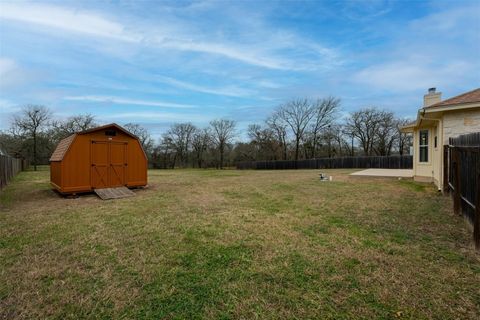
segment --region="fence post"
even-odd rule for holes
[[[474,235],[475,248],[480,251],[480,192],[477,192],[476,196],[475,207],[474,227],[474,231],[473,235]],[[480,166],[477,166],[476,178],[477,190],[478,191],[480,191]],[[476,156],[480,156],[480,152],[479,154]]]
[[[460,186],[460,176],[459,172],[460,166],[459,161],[460,157],[459,156],[459,149],[454,147],[449,150],[453,151],[454,167],[453,165],[454,173],[454,190],[453,194],[454,206],[454,213],[460,215],[462,214],[460,208],[461,204],[461,200],[460,195],[461,195]]]
[[[448,182],[449,178],[449,147],[448,145],[444,145],[443,148],[444,154],[443,165],[444,169],[443,176],[443,194],[446,195],[449,193],[449,186]]]

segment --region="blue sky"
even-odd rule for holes
[[[341,98],[343,114],[362,107],[375,106],[391,110],[404,117],[414,117],[428,87],[437,87],[446,98],[480,86],[480,1],[220,1],[102,1],[0,2],[0,130],[8,128],[10,118],[23,104],[42,104],[51,108],[56,117],[63,118],[80,113],[90,113],[96,116],[98,122],[136,122],[146,126],[156,138],[172,123],[189,121],[201,127],[212,119],[222,117],[233,119],[244,129],[248,123],[261,122],[278,104],[295,97],[321,97],[332,95]]]

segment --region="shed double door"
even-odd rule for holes
[[[106,188],[122,186],[126,186],[127,158],[127,142],[107,141],[95,141],[91,140],[91,184],[94,189]]]

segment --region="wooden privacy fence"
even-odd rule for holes
[[[480,250],[480,132],[478,132],[449,139],[449,145],[445,147],[445,151],[444,166],[445,164],[444,179],[445,183],[444,188],[446,191],[450,191],[453,197],[454,205],[454,212],[457,214],[462,214],[470,220],[474,227],[474,239],[476,248]]]
[[[409,155],[405,156],[395,155],[397,156],[367,156],[349,157],[327,158],[322,158],[302,160],[294,161],[296,160],[259,161],[250,161],[238,162],[236,165],[237,169],[255,169],[259,170],[264,169],[268,170],[289,169],[322,169],[345,168],[376,168],[399,169],[409,169],[413,168],[413,157]]]
[[[25,160],[9,157],[11,156],[0,155],[0,190],[3,189],[12,178],[21,171],[27,168],[28,164]]]

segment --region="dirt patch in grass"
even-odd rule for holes
[[[285,318],[410,318],[475,319],[480,313],[480,260],[473,248],[470,229],[463,219],[451,214],[451,199],[439,195],[432,186],[397,179],[350,179],[348,170],[235,171],[231,170],[151,170],[149,174],[149,188],[135,190],[135,197],[104,202],[92,194],[66,200],[50,190],[47,171],[21,173],[0,195],[0,318],[48,318],[57,319],[80,318],[205,318],[241,319],[250,318],[272,319]],[[318,180],[320,171],[334,177],[332,182]]]

